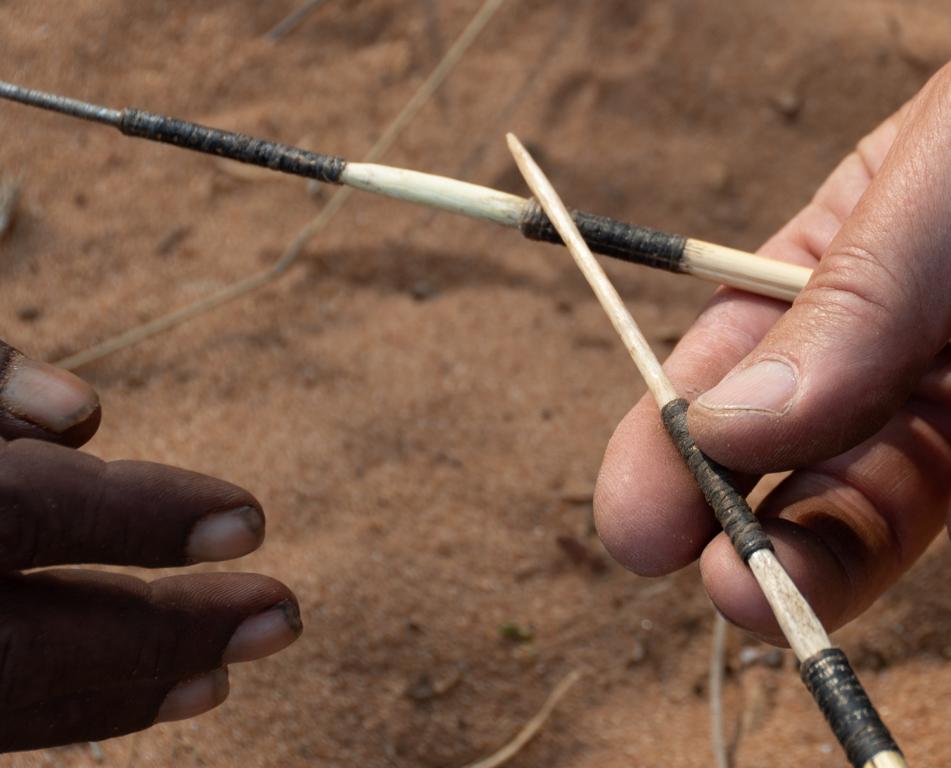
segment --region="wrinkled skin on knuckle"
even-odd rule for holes
[[[12,445],[0,440],[0,571],[9,571],[21,567],[25,563],[34,563],[38,549],[43,545],[38,523],[37,498],[25,488],[25,480],[14,464],[8,461]]]
[[[866,247],[854,244],[834,246],[822,259],[822,268],[803,292],[799,300],[829,315],[829,326],[840,325],[842,320],[860,322],[884,331],[903,318],[894,316],[895,310],[912,302],[914,297],[907,295],[909,290],[903,279],[887,267],[883,259]],[[910,319],[903,324],[913,324],[917,319]]]
[[[823,267],[797,301],[797,305],[802,312],[800,340],[806,357],[836,348],[849,350],[848,375],[865,377],[866,386],[855,393],[859,409],[870,414],[888,415],[905,400],[935,354],[935,345],[924,330],[929,326],[928,319],[916,311],[923,303],[909,294],[908,283],[897,276],[870,251],[854,246],[831,251],[823,260]],[[900,376],[881,376],[883,356],[887,356],[889,368]],[[834,360],[833,364],[846,364],[845,360]]]
[[[181,670],[180,661],[187,641],[182,635],[179,627],[169,622],[145,623],[139,621],[129,634],[125,649],[120,649],[117,659],[114,672],[130,679],[163,679]],[[186,669],[186,674],[197,670]]]
[[[184,585],[181,597],[170,599],[155,595],[150,585],[134,577],[108,573],[69,570],[0,577],[0,719],[35,708],[39,714],[64,706],[70,697],[82,697],[84,693],[135,688],[145,686],[159,691],[171,688],[177,681],[217,668],[228,639],[243,614],[237,613],[230,623],[221,616],[208,618],[208,608],[192,597],[190,588]],[[97,714],[103,723],[115,722],[117,714],[106,711]],[[91,712],[86,726],[93,727],[97,715]],[[0,749],[3,735],[0,727]]]
[[[59,592],[62,605],[59,617],[51,620],[65,626],[78,619],[66,603],[77,602],[86,606],[85,610],[96,622],[88,628],[82,643],[64,643],[58,647],[58,654],[68,665],[80,655],[96,659],[95,666],[72,678],[90,684],[97,678],[135,681],[177,679],[207,671],[217,665],[223,645],[221,637],[204,624],[202,615],[185,599],[180,605],[164,603],[157,600],[151,585],[138,579],[127,577],[108,581],[94,580]],[[207,649],[210,641],[215,647]]]
[[[70,555],[75,541],[91,542],[105,530],[97,522],[95,515],[87,513],[96,508],[96,501],[102,492],[102,479],[106,465],[97,458],[54,445],[32,440],[20,440],[3,444],[0,450],[0,569],[28,568],[32,566],[74,562]],[[62,461],[68,455],[69,462]]]
[[[139,634],[136,646],[138,653],[135,667],[127,671],[130,676],[140,678],[144,675],[148,677],[160,678],[189,676],[209,671],[219,665],[227,641],[235,627],[218,628],[212,632],[210,626],[203,626],[202,617],[194,612],[170,604],[156,595],[149,584],[149,609],[154,617],[151,621],[144,620],[141,625],[144,631]]]

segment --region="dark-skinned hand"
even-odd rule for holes
[[[159,464],[133,461],[104,462],[73,449],[94,435],[101,414],[96,393],[79,378],[48,365],[32,361],[0,341],[0,561],[0,751],[24,750],[115,736],[149,727],[154,723],[191,717],[219,705],[228,694],[227,664],[262,658],[291,644],[302,630],[296,600],[286,586],[264,576],[237,573],[178,575],[147,582],[127,575],[79,569],[32,569],[83,563],[163,567],[229,559],[254,551],[264,539],[264,518],[259,504],[248,492],[223,481]]]
[[[748,489],[762,473],[795,469],[761,504],[759,513],[783,563],[830,630],[856,617],[915,562],[947,520],[951,498],[951,188],[951,68],[945,66],[909,104],[860,142],[818,191],[811,203],[761,249],[761,254],[815,268],[814,276],[792,305],[721,288],[675,349],[665,366],[679,392],[692,401],[688,424],[701,450],[741,474]],[[624,564],[644,576],[669,573],[699,558],[704,587],[725,617],[765,639],[782,642],[778,627],[752,576],[730,547],[663,429],[654,403],[644,398],[622,420],[607,448],[596,491],[596,521],[605,546]]]

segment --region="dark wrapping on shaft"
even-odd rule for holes
[[[888,751],[901,752],[879,716],[851,667],[843,651],[837,648],[828,648],[803,661],[801,669],[801,677],[814,698],[836,737],[845,750],[850,763],[857,768],[861,768],[871,759],[882,752]]]
[[[583,238],[594,252],[627,261],[676,272],[684,272],[684,250],[686,243],[686,237],[625,223],[603,216],[572,210],[571,215]],[[518,227],[526,238],[558,244],[563,244],[562,238],[536,201],[532,200],[526,207]]]
[[[679,398],[666,403],[661,410],[662,420],[667,430],[697,481],[703,494],[740,557],[746,562],[754,552],[763,549],[773,550],[773,546],[746,501],[730,483],[728,470],[702,453],[687,430],[687,414],[688,404],[686,400]]]
[[[338,183],[346,163],[343,158],[311,152],[290,146],[252,137],[247,135],[219,130],[193,123],[133,109],[123,109],[118,126],[124,135],[150,139],[205,153],[211,153],[237,161],[256,165],[329,183]]]

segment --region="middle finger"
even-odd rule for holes
[[[256,549],[264,537],[264,518],[259,504],[249,492],[224,481],[180,469],[147,462],[127,461],[105,462],[74,450],[34,440],[21,440],[0,444],[0,570],[18,570],[57,564],[90,563],[161,567],[238,557]]]

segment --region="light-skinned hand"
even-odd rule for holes
[[[722,288],[673,351],[665,366],[679,392],[690,400],[689,426],[702,451],[737,472],[747,490],[763,472],[796,470],[762,502],[759,513],[781,559],[828,628],[836,628],[858,615],[914,563],[947,520],[951,498],[951,198],[951,68],[945,66],[911,102],[860,142],[817,192],[811,203],[759,250],[762,255],[815,268],[814,276],[792,305]],[[655,404],[645,397],[622,420],[608,446],[597,485],[595,505],[597,527],[607,548],[627,567],[645,576],[670,573],[699,558],[704,586],[726,618],[762,637],[780,643],[780,632],[750,573],[731,549],[662,427]]]

